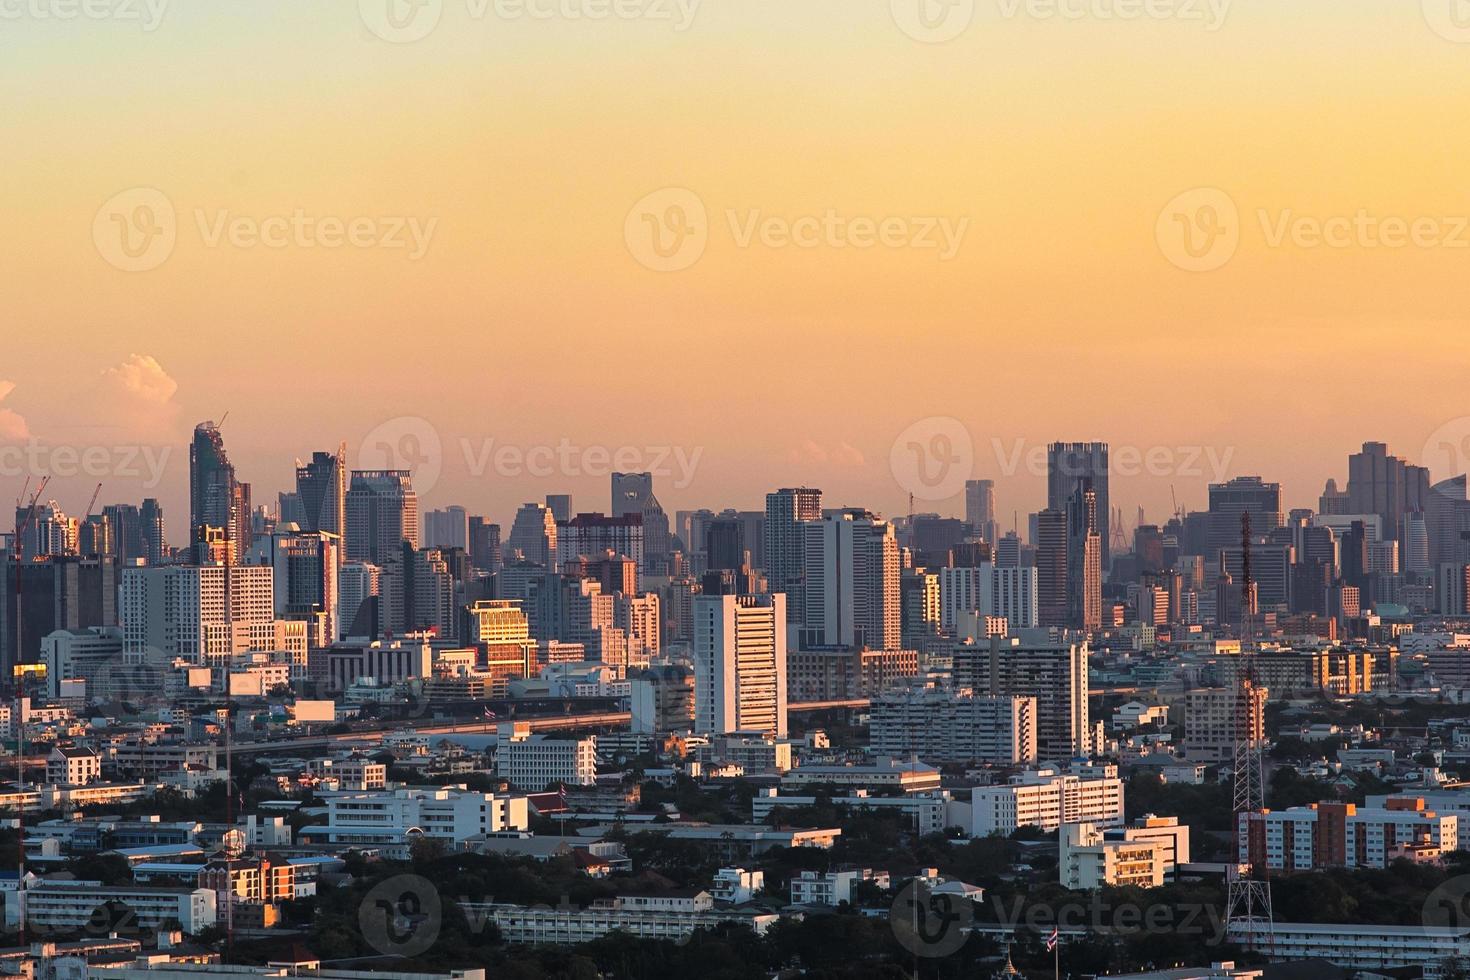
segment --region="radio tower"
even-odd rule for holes
[[[1265,790],[1263,754],[1264,731],[1258,731],[1255,722],[1255,656],[1258,649],[1252,629],[1256,595],[1251,573],[1251,547],[1250,516],[1248,511],[1241,514],[1242,564],[1242,621],[1234,757],[1233,817],[1236,843],[1235,863],[1229,867],[1227,894],[1227,928],[1250,949],[1264,951],[1268,958],[1274,946],[1274,929],[1270,886],[1266,867],[1257,865],[1255,857],[1262,849],[1251,846],[1250,840],[1257,825],[1248,815],[1263,813]],[[1246,831],[1243,843],[1241,829],[1244,824]]]

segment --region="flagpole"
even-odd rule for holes
[[[1057,940],[1054,944],[1053,950],[1054,954],[1054,980],[1060,980],[1059,960],[1060,952],[1060,940],[1058,935]]]

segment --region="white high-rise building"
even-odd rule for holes
[[[269,566],[232,566],[218,564],[197,566],[124,567],[120,591],[125,654],[140,655],[149,649],[204,665],[221,663],[234,653],[281,650],[282,638],[277,628],[274,595],[274,569]],[[291,650],[294,659],[305,660],[305,650]]]
[[[982,617],[1004,617],[1011,629],[1033,628],[1038,625],[1039,606],[1036,568],[998,567],[990,562],[973,567],[944,568],[939,571],[940,599],[940,624],[947,631],[953,634],[961,613],[970,612]]]
[[[893,526],[870,513],[854,509],[833,514],[805,526],[804,560],[805,570],[805,614],[801,638],[801,646],[846,646],[888,650],[902,648],[901,614],[900,557]]]
[[[741,731],[760,731],[780,737],[787,736],[787,666],[786,595],[778,594],[701,596],[694,600],[694,639],[696,732],[717,734]]]
[[[465,507],[454,505],[444,509],[425,513],[423,523],[423,546],[428,548],[469,550],[469,517]]]
[[[871,700],[870,749],[874,756],[901,758],[916,754],[924,762],[986,763],[1007,766],[1037,762],[1037,706],[1035,697],[1013,696],[977,696],[937,689],[891,691]]]

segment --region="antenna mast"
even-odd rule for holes
[[[1265,952],[1268,958],[1275,942],[1270,884],[1264,860],[1264,841],[1256,842],[1256,834],[1264,832],[1264,823],[1252,818],[1264,812],[1264,724],[1256,723],[1264,711],[1264,688],[1258,692],[1255,683],[1256,644],[1253,619],[1256,608],[1256,591],[1251,572],[1251,530],[1249,510],[1241,514],[1242,575],[1240,649],[1236,683],[1233,814],[1235,825],[1235,863],[1229,867],[1227,891],[1227,923],[1247,948]]]

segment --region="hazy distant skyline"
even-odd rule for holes
[[[507,523],[519,502],[570,491],[580,510],[607,507],[607,478],[472,478],[462,445],[680,447],[700,458],[690,487],[657,484],[665,508],[757,506],[768,489],[796,483],[822,487],[830,502],[904,514],[908,490],[893,472],[894,441],[929,419],[958,418],[974,440],[974,477],[996,479],[1000,524],[1043,505],[1044,478],[1003,472],[1017,439],[1032,451],[1056,439],[1230,453],[1228,471],[1282,482],[1286,506],[1309,506],[1365,439],[1418,463],[1438,444],[1470,436],[1470,407],[1455,384],[1470,364],[1463,167],[1470,139],[1456,112],[1470,94],[1470,45],[1439,2],[1163,3],[1167,15],[1123,20],[1111,4],[978,0],[917,21],[904,0],[639,4],[634,18],[569,16],[589,6],[430,2],[433,17],[387,39],[377,3],[132,4],[157,22],[88,16],[64,21],[42,0],[5,14],[0,77],[8,94],[0,250],[7,343],[0,364],[0,445],[173,446],[160,496],[177,541],[186,522],[187,440],[194,423],[224,415],[229,453],[261,504],[291,485],[294,458],[362,440],[394,418],[424,418],[444,445],[443,475],[422,500],[426,509],[457,503]],[[1114,477],[1113,499],[1131,528],[1138,504],[1163,521],[1173,504],[1203,509],[1210,465],[1197,475]],[[47,495],[80,512],[98,480],[56,480]],[[102,500],[140,500],[143,487],[111,477]],[[132,257],[108,236],[162,232]],[[960,495],[915,508],[961,514]],[[18,496],[24,477],[4,473],[0,493]]]

